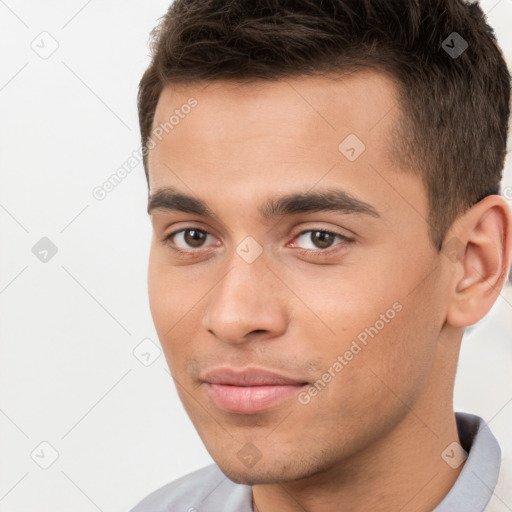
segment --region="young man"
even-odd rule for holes
[[[480,8],[457,0],[325,0],[176,0],[154,33],[152,61],[139,86],[139,113],[149,190],[149,211],[154,231],[149,264],[149,294],[153,319],[182,403],[215,463],[151,493],[132,512],[197,511],[201,512],[348,511],[480,512],[487,509],[500,470],[500,448],[485,422],[477,416],[453,411],[452,394],[463,329],[479,321],[492,308],[506,280],[512,252],[512,214],[499,189],[506,148],[511,76]]]

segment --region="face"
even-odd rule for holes
[[[436,343],[444,320],[439,258],[428,237],[427,193],[416,174],[399,170],[393,162],[392,129],[399,113],[394,82],[377,72],[362,72],[336,80],[322,77],[237,85],[222,81],[190,86],[168,86],[160,96],[153,125],[156,143],[149,156],[151,222],[154,230],[149,263],[149,297],[153,319],[181,400],[208,451],[223,471],[235,481],[252,484],[300,479],[331,468],[379,442],[399,424],[411,407],[429,393],[434,401],[433,379]]]

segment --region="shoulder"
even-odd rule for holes
[[[212,464],[184,476],[154,491],[135,506],[130,512],[168,512],[172,511],[193,512],[206,512],[222,510],[237,512],[252,512],[252,496],[251,487],[234,483],[225,476],[216,464]]]

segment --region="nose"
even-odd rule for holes
[[[202,326],[224,343],[241,344],[257,338],[261,340],[276,337],[284,333],[287,327],[286,294],[283,285],[267,267],[264,258],[260,256],[255,262],[248,263],[235,254],[230,262],[231,266],[211,292],[209,296],[209,301],[202,318]]]

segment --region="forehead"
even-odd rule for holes
[[[355,73],[328,77],[299,77],[292,79],[273,81],[255,81],[242,84],[226,81],[216,81],[189,85],[179,84],[166,86],[161,93],[154,117],[153,128],[169,126],[169,121],[174,114],[173,126],[164,135],[170,145],[177,139],[181,142],[185,139],[202,145],[202,154],[211,150],[222,150],[234,157],[242,157],[237,147],[247,152],[252,138],[266,137],[265,146],[270,148],[272,139],[281,153],[289,149],[284,138],[308,140],[309,144],[331,146],[333,141],[350,133],[356,133],[369,144],[388,135],[389,128],[396,118],[398,104],[395,85],[386,75],[372,71],[362,71]],[[291,140],[294,151],[304,150]],[[187,105],[192,100],[198,104],[191,110]],[[260,158],[265,155],[258,152]]]
[[[257,197],[261,199],[270,192],[277,194],[293,189],[309,190],[317,184],[328,186],[341,185],[351,194],[368,202],[372,195],[383,203],[396,199],[396,191],[390,190],[387,198],[380,175],[396,171],[393,156],[392,129],[400,112],[396,86],[388,76],[374,71],[359,72],[337,77],[304,77],[274,81],[259,81],[242,84],[226,81],[172,85],[165,87],[159,99],[153,125],[153,131],[165,126],[148,157],[151,194],[167,185],[206,198],[215,190],[223,193],[230,190],[230,196],[247,205]],[[422,186],[415,176],[413,186]],[[356,158],[346,158],[355,152]]]

